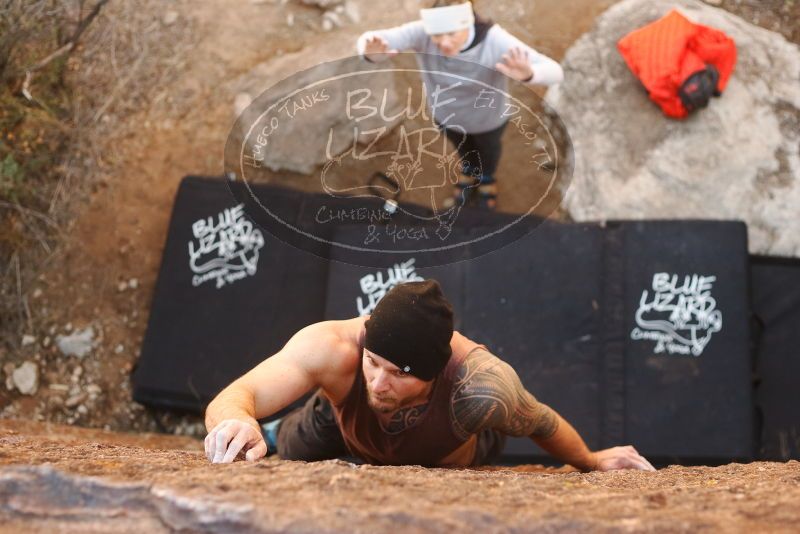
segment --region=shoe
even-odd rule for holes
[[[262,435],[264,438],[267,445],[267,455],[276,453],[277,449],[277,434],[279,426],[282,422],[282,418],[279,418],[261,425]]]
[[[472,176],[468,175],[462,175],[459,180],[454,186],[454,190],[452,195],[444,200],[442,205],[445,210],[449,209],[457,205],[466,205],[474,194],[474,188],[479,184],[479,180]]]
[[[495,179],[490,175],[481,175],[477,189],[478,205],[485,209],[492,210],[496,209],[497,203],[497,187]]]

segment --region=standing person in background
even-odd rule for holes
[[[465,203],[467,191],[477,187],[478,198],[483,207],[495,209],[497,193],[494,174],[501,154],[501,136],[510,117],[502,112],[506,109],[507,77],[529,85],[553,85],[563,80],[563,70],[558,63],[527,45],[498,25],[475,14],[471,2],[460,0],[436,0],[430,9],[421,9],[421,20],[386,29],[367,32],[358,37],[357,52],[370,62],[380,62],[404,50],[416,51],[424,82],[428,88],[449,88],[443,102],[431,102],[431,89],[427,92],[436,124],[456,147],[461,158],[461,174],[452,197],[445,207]],[[440,74],[437,70],[478,82],[453,87],[456,77]],[[487,86],[498,90],[486,90]]]

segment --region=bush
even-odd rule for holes
[[[7,327],[22,320],[19,268],[20,263],[27,266],[40,264],[44,254],[49,254],[57,236],[56,214],[52,200],[61,177],[60,165],[73,130],[70,119],[71,90],[64,81],[74,44],[107,0],[98,0],[90,5],[82,0],[0,0],[0,323]],[[28,269],[25,274],[35,274],[35,269]]]

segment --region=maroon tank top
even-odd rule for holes
[[[380,465],[411,465],[436,466],[470,439],[456,434],[452,419],[451,396],[458,369],[468,354],[478,348],[484,348],[455,331],[450,343],[452,355],[447,365],[434,384],[427,408],[417,420],[400,432],[390,433],[383,428],[376,414],[368,405],[363,370],[359,367],[352,387],[342,404],[333,407],[343,438],[351,453],[369,463]],[[472,457],[458,464],[470,465]]]

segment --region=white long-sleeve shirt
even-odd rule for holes
[[[397,27],[366,32],[357,39],[357,51],[363,57],[367,39],[374,35],[382,37],[392,49],[417,52],[417,60],[427,92],[428,100],[437,123],[450,127],[461,127],[468,133],[480,133],[492,130],[509,120],[508,100],[504,93],[508,92],[507,77],[495,69],[495,64],[503,61],[502,56],[516,46],[527,52],[534,78],[524,83],[532,85],[551,85],[563,81],[563,70],[557,62],[533,49],[496,24],[492,25],[483,39],[474,46],[468,46],[453,58],[442,55],[425,30],[421,21],[414,21]],[[438,86],[440,93],[435,93]]]

